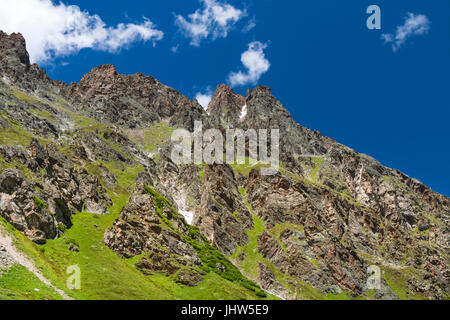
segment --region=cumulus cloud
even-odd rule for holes
[[[216,0],[201,0],[202,8],[197,9],[194,13],[188,15],[187,19],[181,15],[176,15],[175,19],[175,23],[184,34],[187,37],[191,39],[191,46],[199,46],[201,41],[210,37],[214,40],[221,37],[223,38],[227,37],[228,33],[235,24],[246,15],[245,11],[236,8],[229,4],[220,2]]]
[[[248,50],[243,53],[241,57],[241,61],[247,71],[232,72],[227,79],[231,86],[243,86],[249,84],[256,84],[259,80],[261,76],[269,70],[270,66],[270,62],[266,58],[264,53],[264,49],[266,49],[267,45],[257,41],[248,44]]]
[[[153,23],[145,17],[141,24],[127,23],[121,23],[116,26],[107,26],[97,14],[92,15],[85,11],[81,11],[79,7],[62,3],[56,4],[49,0],[16,0],[12,1],[0,1],[0,29],[8,33],[19,32],[25,37],[32,62],[45,63],[55,58],[75,54],[85,48],[103,51],[116,52],[136,41],[151,41],[155,42],[163,38],[163,32],[156,29]]]
[[[211,89],[210,91],[209,88],[207,93],[200,93],[202,92],[197,93],[195,98],[196,98],[200,105],[206,110],[209,104],[212,99],[212,94]]]
[[[394,52],[398,51],[406,42],[410,38],[414,36],[423,35],[427,34],[430,29],[430,21],[425,15],[419,14],[408,13],[406,17],[403,25],[397,27],[396,32],[391,34],[383,34],[382,39],[387,43],[391,44]]]

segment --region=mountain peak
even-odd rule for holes
[[[216,89],[216,90],[213,95],[211,103],[212,101],[217,102],[219,101],[228,102],[232,101],[237,102],[241,106],[245,104],[245,98],[239,94],[236,94],[231,86],[224,84],[220,84]]]
[[[5,81],[13,83],[28,91],[38,91],[47,92],[54,90],[58,91],[66,85],[59,81],[52,81],[48,76],[44,69],[42,69],[36,64],[31,64],[29,54],[27,50],[25,37],[20,33],[13,33],[9,35],[6,33],[0,30],[0,73]]]
[[[25,39],[21,33],[13,33],[9,35],[6,33],[0,30],[0,41],[2,45],[0,47],[0,57],[7,57],[14,58],[14,57],[18,58],[20,62],[28,66],[30,65],[30,61],[28,53],[26,49],[26,43]]]
[[[250,89],[250,87],[247,91],[247,99],[249,99],[258,96],[268,96],[273,97],[273,94],[271,88],[267,86],[257,85],[258,86],[253,89]]]
[[[219,122],[231,124],[237,118],[246,102],[244,97],[240,95],[235,93],[231,87],[225,84],[220,84],[217,88],[208,107],[209,114],[218,124]]]
[[[98,82],[102,80],[111,79],[113,79],[119,75],[114,65],[110,64],[104,64],[94,68],[86,74],[83,77],[80,82],[81,85],[81,83],[90,82]]]
[[[29,55],[26,49],[26,43],[24,38],[22,34],[18,33],[13,33],[9,35],[1,31],[0,32],[0,64],[1,62],[0,69],[4,75],[5,74],[13,76],[14,78],[25,72],[30,66],[30,60]]]
[[[93,69],[92,71],[95,71],[102,72],[108,75],[109,76],[114,76],[118,74],[118,73],[115,66],[112,64],[103,64],[105,65],[101,65]]]
[[[234,94],[233,88],[230,86],[226,84],[222,83],[223,84],[218,85],[214,94],[214,95],[227,94]]]

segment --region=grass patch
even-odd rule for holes
[[[145,129],[131,130],[127,130],[126,132],[130,139],[137,144],[143,146],[145,150],[151,153],[156,151],[160,148],[165,148],[169,144],[172,133],[177,129],[173,127],[170,127],[163,123],[159,123]]]
[[[304,231],[304,226],[286,222],[286,223],[277,224],[272,228],[268,230],[271,235],[278,241],[283,248],[284,249],[286,249],[284,244],[280,239],[281,233],[287,229],[299,231],[301,232]]]
[[[324,157],[313,157],[312,160],[315,166],[315,167],[311,174],[311,180],[316,183],[317,181],[317,175],[319,171],[323,164],[324,159],[322,158]]]
[[[240,268],[245,274],[255,280],[259,275],[258,264],[262,260],[262,256],[258,250],[258,237],[262,234],[265,229],[264,223],[260,218],[253,214],[254,229],[246,231],[250,241],[244,246],[237,248],[236,250],[230,257]],[[239,256],[242,252],[246,255],[243,261],[239,261]]]
[[[135,182],[137,175],[146,169],[141,165],[131,166],[119,161],[115,162],[102,162],[103,166],[107,168],[116,178],[117,182],[119,186],[126,189]]]
[[[408,300],[412,299],[417,300],[425,300],[425,297],[421,295],[416,293],[412,294],[408,292],[407,285],[408,281],[413,275],[413,268],[403,268],[402,270],[398,270],[385,266],[381,266],[382,276],[391,290],[402,300]]]
[[[39,212],[42,208],[48,208],[48,205],[43,201],[36,196],[34,196],[34,202],[36,206],[36,208]]]
[[[0,145],[15,146],[21,145],[24,146],[28,146],[30,143],[33,136],[32,134],[27,131],[23,129],[22,129],[20,125],[13,124],[12,127],[8,128],[4,128],[0,129]]]
[[[102,130],[108,129],[106,125],[102,124],[95,120],[86,116],[85,116],[71,112],[67,112],[70,116],[71,118],[74,122],[74,129],[78,129],[92,128]]]
[[[23,92],[18,90],[14,90],[13,93],[14,96],[19,100],[23,102],[36,104],[34,103],[40,103],[40,100]]]
[[[244,273],[246,275],[252,279],[256,279],[259,274],[258,263],[262,261],[263,257],[258,250],[258,237],[262,234],[265,229],[264,222],[254,213],[252,208],[245,196],[245,189],[243,186],[240,191],[249,210],[251,212],[254,225],[254,229],[246,231],[249,241],[246,245],[238,248],[236,250],[230,257],[235,263]],[[239,257],[242,253],[245,255],[244,260],[240,261]]]
[[[236,161],[232,164],[230,164],[235,174],[240,174],[244,176],[248,176],[250,172],[254,169],[256,170],[260,170],[263,168],[270,168],[270,164],[264,163],[259,161],[253,160],[253,163],[250,162],[250,158],[249,157],[245,157],[245,163],[239,163]]]
[[[51,113],[47,111],[39,110],[32,108],[30,108],[30,110],[34,115],[38,117],[38,118],[45,119],[49,120],[50,122],[55,121],[55,116]]]
[[[61,296],[55,292],[52,288],[48,287],[43,283],[32,273],[22,265],[13,265],[6,273],[0,276],[0,300],[62,300]]]

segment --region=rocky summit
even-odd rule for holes
[[[362,154],[295,122],[288,111],[268,87],[258,86],[242,97],[226,85],[219,85],[207,109],[152,77],[141,74],[125,75],[118,73],[113,64],[95,67],[78,82],[67,85],[49,78],[44,70],[30,63],[24,38],[20,35],[0,33],[0,234],[9,239],[36,268],[25,265],[33,277],[38,272],[52,283],[46,298],[99,299],[279,299],[450,299],[450,199],[399,171],[385,167],[372,157]],[[275,175],[261,175],[263,162],[241,164],[179,164],[172,160],[171,134],[177,129],[194,130],[195,121],[201,121],[204,129],[278,129],[280,134],[280,169]],[[34,298],[1,279],[15,272],[18,265],[9,244],[0,243],[0,298]],[[65,286],[68,267],[75,265],[81,270],[80,289]]]

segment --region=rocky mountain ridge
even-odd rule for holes
[[[200,105],[153,78],[139,73],[127,76],[119,74],[111,64],[92,69],[79,83],[69,85],[49,79],[44,70],[30,64],[24,39],[20,34],[9,35],[0,32],[0,216],[36,243],[42,246],[47,240],[63,238],[73,226],[73,217],[86,212],[107,216],[120,199],[126,199],[113,224],[104,230],[103,243],[122,259],[136,259],[135,267],[145,275],[166,274],[179,284],[194,287],[199,286],[211,272],[262,296],[261,288],[286,299],[320,299],[334,296],[371,299],[449,299],[450,198],[434,192],[422,183],[336,142],[298,124],[267,87],[258,86],[243,97],[224,84],[218,87],[206,112]],[[196,120],[204,122],[204,128],[280,129],[280,172],[272,176],[261,176],[257,165],[176,165],[170,158],[170,135],[177,127],[192,131]],[[376,290],[367,286],[371,265],[381,269],[381,282]]]

